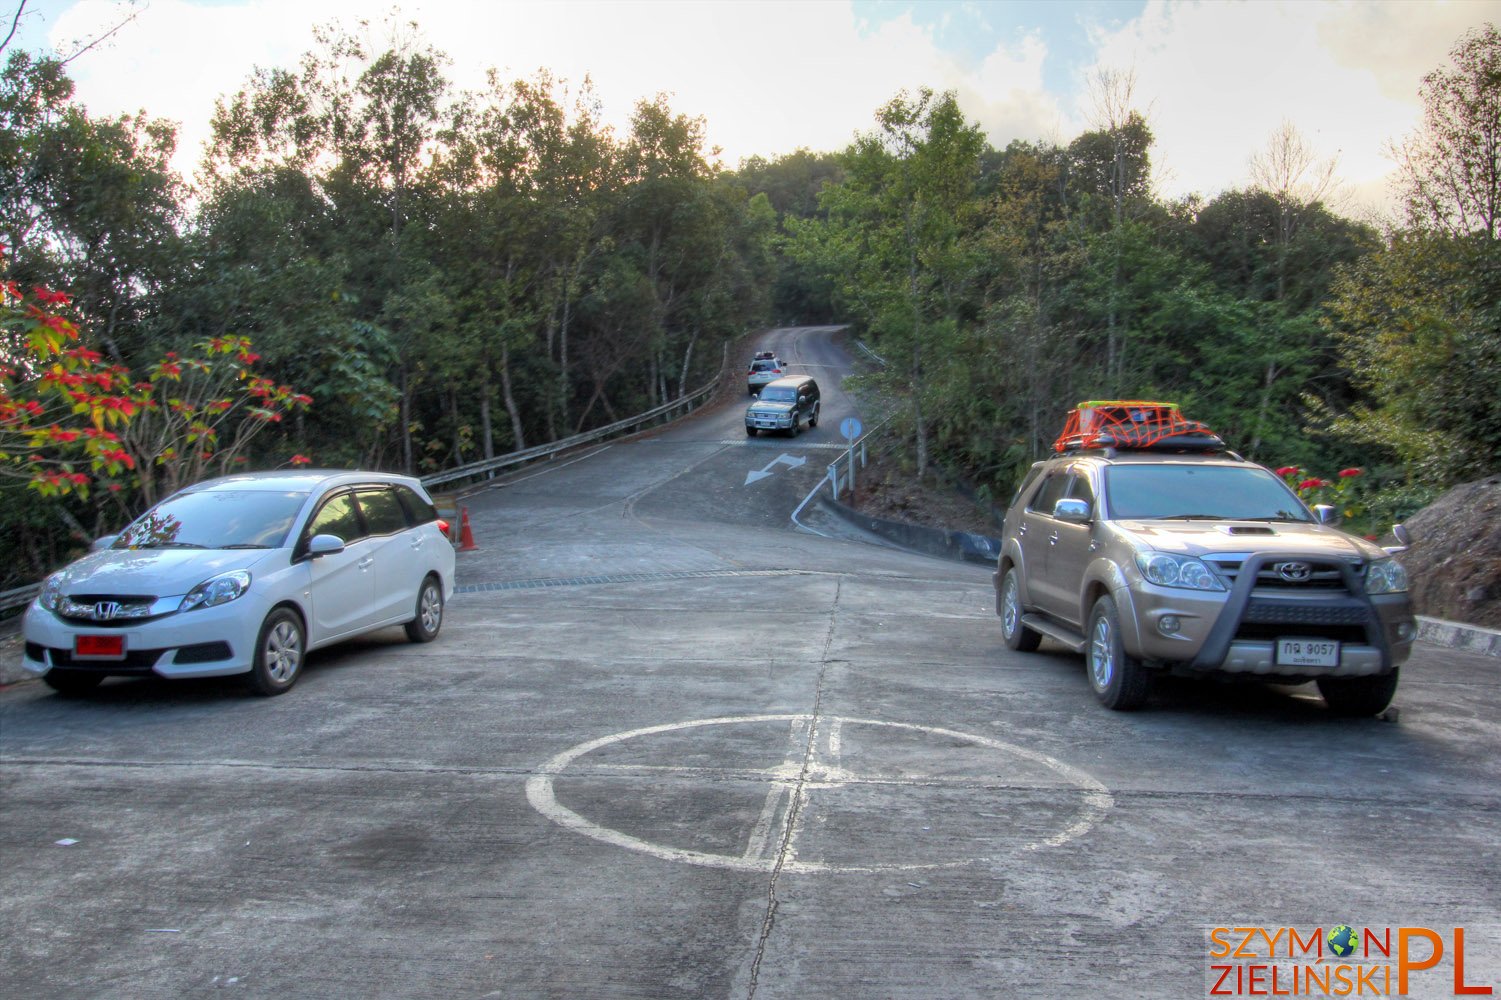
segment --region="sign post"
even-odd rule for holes
[[[854,454],[854,444],[862,432],[862,426],[860,420],[855,417],[847,417],[841,422],[840,429],[847,442],[847,461],[849,474],[848,481],[852,508],[855,504],[856,476]]]

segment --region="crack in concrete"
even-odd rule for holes
[[[817,745],[825,680],[831,662],[829,654],[832,647],[843,581],[841,576],[837,582],[816,684],[814,701],[809,717],[806,743],[799,773],[790,796],[778,849],[777,860],[769,879],[767,891],[767,905],[750,971],[747,1000],[754,1000],[761,968],[770,936],[774,928],[778,906],[777,887],[783,871],[792,854],[792,846]]]

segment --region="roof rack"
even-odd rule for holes
[[[1124,450],[1217,451],[1225,449],[1223,440],[1203,423],[1186,419],[1180,414],[1178,403],[1137,400],[1096,400],[1082,402],[1068,414],[1063,431],[1053,445],[1055,452],[1062,453],[1086,449],[1111,448]]]

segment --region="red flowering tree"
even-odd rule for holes
[[[86,494],[96,482],[118,492],[134,481],[147,505],[178,487],[244,463],[249,442],[292,410],[310,405],[311,397],[259,375],[252,367],[257,358],[245,337],[224,337],[202,342],[195,357],[166,356],[138,379],[124,366],[106,364],[101,354],[80,344],[78,329],[63,313],[70,303],[67,294],[39,287],[27,292],[9,281],[0,283],[0,476],[23,479],[44,495]]]
[[[0,282],[0,476],[23,479],[44,495],[87,494],[90,483],[98,476],[119,477],[134,467],[135,460],[122,446],[119,432],[136,412],[126,369],[104,364],[100,355],[79,345],[78,329],[61,312],[70,304],[67,294],[39,287],[25,293],[14,281]]]
[[[311,397],[258,374],[252,367],[260,356],[252,352],[249,338],[228,335],[200,342],[192,358],[170,352],[148,370],[144,379],[132,384],[128,398],[137,411],[121,433],[122,446],[136,464],[142,498],[148,504],[186,485],[215,474],[223,475],[246,463],[248,444],[266,429],[283,421],[285,414],[311,404]]]
[[[1346,521],[1353,521],[1364,515],[1366,511],[1359,480],[1363,473],[1362,469],[1353,467],[1340,470],[1333,480],[1308,475],[1302,467],[1286,466],[1275,470],[1298,494],[1308,505],[1327,504],[1334,506]]]

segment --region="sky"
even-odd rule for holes
[[[1133,103],[1154,130],[1154,184],[1165,199],[1248,187],[1251,160],[1286,122],[1298,130],[1318,160],[1336,159],[1340,208],[1363,217],[1393,204],[1391,147],[1421,126],[1421,77],[1449,62],[1449,53],[1467,30],[1501,20],[1501,0],[925,0],[399,0],[400,18],[417,22],[426,41],[450,57],[449,77],[460,88],[480,89],[492,67],[509,80],[544,70],[574,83],[591,78],[607,121],[623,131],[636,101],[666,92],[674,112],[704,117],[709,142],[730,169],[752,154],[770,158],[797,150],[836,151],[873,126],[876,109],[904,90],[956,91],[962,111],[1000,148],[1015,139],[1066,143],[1095,124],[1092,81],[1104,70],[1134,78]],[[348,0],[29,0],[13,47],[67,54],[133,9],[138,15],[120,31],[69,64],[79,99],[96,116],[141,112],[180,123],[178,168],[193,177],[217,98],[238,92],[256,68],[292,67],[313,44],[314,26],[380,18],[393,5]],[[20,0],[0,0],[7,26]]]

